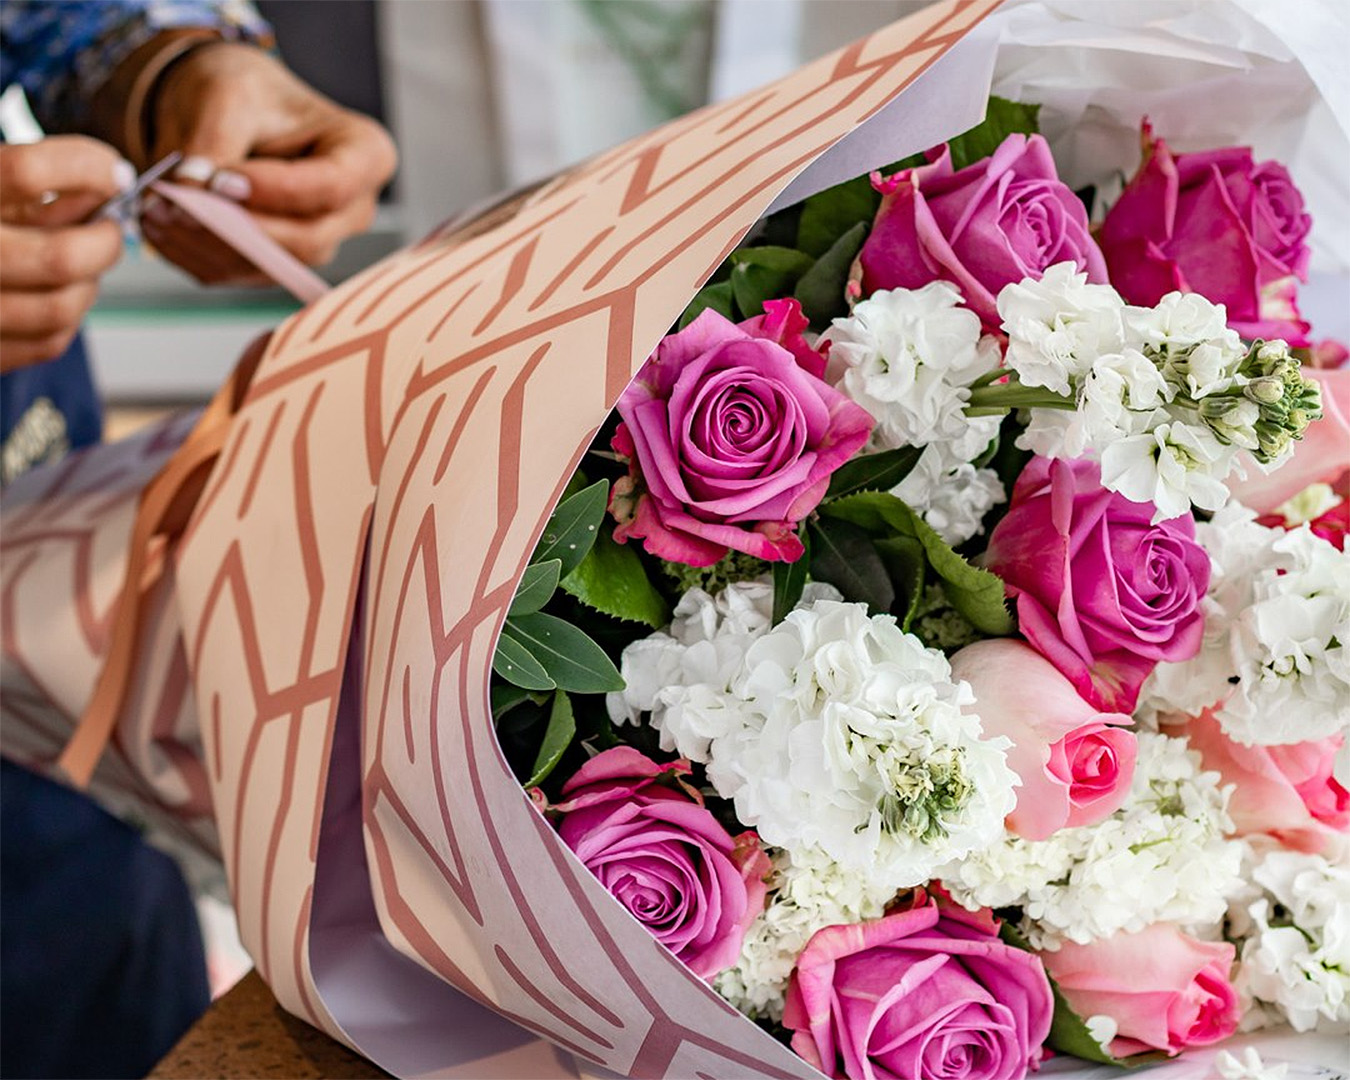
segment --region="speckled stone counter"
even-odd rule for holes
[[[311,1026],[283,1011],[257,972],[250,972],[239,984],[215,1002],[149,1076],[158,1080],[205,1080],[209,1078],[284,1078],[288,1080],[385,1078],[389,1075]]]

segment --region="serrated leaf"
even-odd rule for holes
[[[652,584],[636,551],[613,540],[611,527],[603,524],[598,537],[591,550],[577,567],[560,583],[563,589],[585,605],[612,617],[657,628],[669,623],[670,611],[665,600]]]
[[[509,619],[504,626],[494,654],[492,667],[494,672],[509,683],[530,690],[552,690],[557,684],[533,654],[526,644],[519,639]]]
[[[908,631],[922,600],[926,573],[926,559],[922,546],[916,538],[898,535],[874,539],[874,545],[893,584],[897,586],[897,607],[892,611],[900,621],[901,629]]]
[[[866,603],[873,612],[888,612],[894,601],[894,589],[882,561],[866,531],[844,520],[822,517],[808,526],[812,549],[812,577],[836,586],[848,601]]]
[[[537,611],[543,607],[552,596],[559,583],[561,571],[561,561],[557,559],[550,559],[527,566],[509,610],[508,614],[513,616]]]
[[[978,125],[948,142],[954,169],[961,169],[991,155],[1008,135],[1016,133],[1033,134],[1039,131],[1038,121],[1039,105],[1022,104],[991,95],[988,103],[984,120]]]
[[[833,499],[864,491],[890,491],[910,473],[923,453],[923,449],[905,446],[871,454],[856,456],[837,469],[832,476],[826,499]]]
[[[708,285],[695,294],[679,320],[679,329],[683,329],[704,311],[710,308],[731,321],[737,320],[733,302],[732,289],[730,281],[724,281],[719,283]]]
[[[832,319],[848,314],[846,287],[850,271],[867,235],[868,226],[867,222],[859,222],[839,237],[799,279],[793,293],[813,327],[824,330]]]
[[[576,734],[576,726],[573,708],[567,694],[559,690],[554,696],[549,719],[538,754],[533,764],[530,777],[525,781],[524,786],[530,788],[542,783],[551,773],[566,752]]]
[[[736,306],[744,317],[749,318],[762,314],[764,301],[789,295],[796,282],[813,265],[812,257],[794,249],[778,247],[759,247],[734,251],[729,258],[734,263],[730,278],[731,289]]]
[[[608,500],[609,483],[601,479],[563,501],[552,514],[531,559],[531,563],[540,563],[553,559],[559,560],[561,577],[571,573],[590,550],[604,516]]]
[[[869,178],[864,176],[840,184],[809,197],[803,204],[797,235],[797,248],[817,258],[824,255],[843,235],[860,223],[871,224],[881,201],[881,196],[872,188]]]
[[[772,571],[773,589],[773,625],[777,625],[791,612],[800,601],[809,574],[811,559],[811,544],[808,530],[802,529],[799,534],[805,549],[801,557],[794,562],[774,562]]]
[[[557,688],[578,693],[598,693],[622,690],[625,684],[618,670],[600,646],[578,628],[554,616],[542,612],[509,618],[506,624],[513,639],[522,645]]]
[[[915,537],[923,547],[928,564],[944,583],[946,593],[951,603],[978,631],[995,636],[1011,635],[1015,626],[1004,599],[1004,582],[989,571],[973,566],[957,553],[903,501],[886,493],[866,492],[845,497],[820,506],[821,519],[840,519],[858,526],[870,535],[883,536],[893,533]]]

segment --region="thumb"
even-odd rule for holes
[[[42,201],[50,192],[65,195],[81,194],[97,199],[105,199],[130,188],[136,179],[135,168],[107,144],[85,136],[72,135],[47,137],[35,143],[0,146],[0,204],[13,205]]]

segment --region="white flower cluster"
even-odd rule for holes
[[[1013,836],[944,869],[941,880],[957,901],[970,908],[1021,905],[1025,913],[1021,927],[1035,947],[1054,949],[1064,940],[1085,943],[1121,932],[1138,931],[1155,922],[1214,923],[1223,918],[1228,898],[1240,885],[1241,846],[1228,838],[1233,826],[1226,810],[1229,789],[1219,787],[1218,773],[1200,771],[1200,754],[1189,749],[1186,740],[1142,731],[1138,737],[1138,759],[1129,797],[1121,808],[1099,825],[1062,829],[1046,841],[1030,842]]]
[[[994,472],[971,465],[997,434],[1001,418],[995,415],[974,417],[965,414],[971,383],[998,368],[1001,354],[994,338],[982,335],[979,317],[963,305],[959,291],[944,282],[933,282],[920,289],[880,290],[855,306],[848,318],[836,319],[825,336],[832,365],[845,365],[838,387],[877,419],[870,446],[873,451],[908,446],[925,448],[915,469],[893,492],[923,516],[949,543],[958,544],[977,533],[985,510],[1006,498]]]
[[[1145,685],[1141,702],[1145,714],[1183,713],[1192,715],[1217,704],[1214,715],[1227,735],[1240,743],[1281,744],[1319,739],[1350,730],[1350,556],[1304,526],[1290,531],[1258,525],[1251,511],[1234,502],[1197,529],[1197,537],[1211,558],[1212,572],[1206,603],[1206,630],[1201,653],[1186,662],[1159,664]]]
[[[864,606],[809,595],[780,625],[768,629],[769,586],[747,582],[712,598],[693,590],[681,602],[670,634],[656,634],[626,649],[620,665],[629,689],[610,698],[611,715],[621,721],[647,710],[664,746],[707,766],[707,778],[719,795],[734,802],[738,820],[793,857],[817,851],[879,888],[892,891],[926,882],[937,866],[994,842],[1015,802],[1016,776],[1006,764],[1006,738],[984,739],[978,717],[962,709],[974,701],[968,684],[953,682],[946,657],[900,630],[890,615],[868,616]]]
[[[880,917],[897,890],[870,885],[866,876],[845,870],[819,852],[804,850],[793,858],[781,850],[770,853],[773,864],[766,910],[749,926],[737,964],[717,977],[713,983],[718,992],[740,1011],[752,1017],[781,1018],[786,988],[799,956],[815,932],[832,925],[849,925]]]
[[[1255,897],[1246,894],[1230,909],[1230,932],[1241,942],[1236,986],[1255,1006],[1254,1012],[1261,1022],[1288,1022],[1296,1031],[1350,1032],[1350,866],[1316,855],[1281,849],[1249,850],[1249,877]]]
[[[1179,516],[1194,506],[1216,511],[1228,500],[1226,478],[1237,465],[1240,451],[1249,451],[1268,469],[1280,463],[1320,407],[1316,386],[1303,379],[1284,342],[1271,342],[1249,350],[1227,325],[1225,309],[1196,294],[1171,293],[1152,308],[1128,306],[1109,285],[1092,284],[1069,262],[1051,266],[1040,280],[1028,279],[1003,288],[997,306],[1009,339],[1005,363],[1024,387],[1040,387],[1071,400],[1073,409],[1034,408],[1021,445],[1044,456],[1076,458],[1088,453],[1101,459],[1103,485],[1137,502],[1154,502],[1158,520]]]

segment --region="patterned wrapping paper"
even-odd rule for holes
[[[548,1074],[572,1072],[566,1058],[492,1021],[478,1001],[586,1061],[632,1076],[807,1077],[819,1074],[728,1006],[647,934],[580,865],[530,804],[497,750],[486,693],[495,638],[533,544],[585,447],[626,384],[701,284],[795,176],[895,97],[997,5],[999,0],[946,0],[757,92],[682,118],[381,262],[291,318],[274,333],[194,516],[144,618],[136,695],[127,703],[97,787],[213,847],[213,819],[246,945],[282,1004],[400,1074],[481,1076],[547,1067]],[[39,764],[54,754],[90,692],[108,643],[101,628],[121,576],[136,494],[187,428],[171,425],[134,443],[79,456],[59,476],[5,500],[4,749]],[[365,1020],[393,1011],[381,1039]]]

